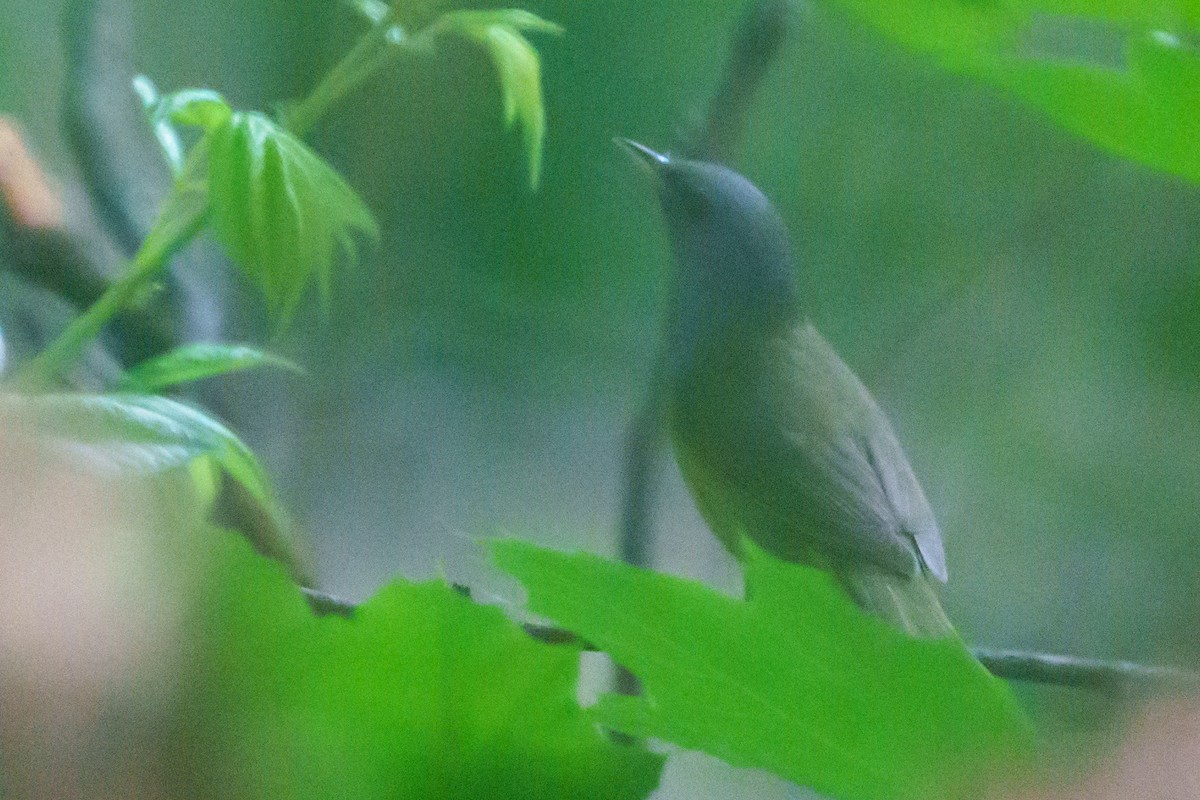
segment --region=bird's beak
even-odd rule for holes
[[[629,154],[631,158],[657,178],[661,177],[662,169],[670,164],[670,157],[657,152],[644,145],[630,139],[616,136],[613,140],[615,144]]]

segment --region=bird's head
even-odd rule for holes
[[[769,199],[745,177],[721,165],[664,155],[629,139],[615,140],[651,174],[678,264],[676,320],[687,336],[726,336],[735,331],[749,332],[795,319],[799,314],[797,292],[786,228]]]

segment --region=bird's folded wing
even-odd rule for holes
[[[738,442],[731,441],[726,453],[741,451],[727,466],[741,474],[728,476],[746,510],[752,537],[776,552],[799,546],[812,548],[818,555],[856,565],[870,565],[905,577],[919,572],[922,560],[933,573],[945,573],[940,540],[927,503],[888,422],[860,381],[812,326],[804,325],[779,343],[774,367],[769,366],[755,402],[747,406]]]

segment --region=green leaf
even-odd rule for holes
[[[540,59],[536,50],[523,34],[529,32],[561,34],[562,28],[527,11],[511,9],[494,11],[458,11],[445,14],[430,28],[433,32],[461,36],[486,47],[498,72],[502,95],[505,120],[509,127],[519,122],[522,131],[529,165],[531,185],[535,188],[539,184],[546,123],[542,91]]]
[[[59,449],[108,474],[155,473],[182,466],[203,455],[209,456],[262,503],[274,505],[273,493],[266,475],[252,451],[228,428],[199,409],[178,401],[160,396],[132,394],[99,395],[87,394],[50,394],[31,396],[7,395],[0,399],[0,418],[7,424],[26,425]]]
[[[175,123],[212,129],[227,121],[232,111],[221,95],[211,90],[199,89],[184,90],[165,96],[160,95],[156,86],[147,76],[137,75],[133,80],[132,84],[141,101],[149,124],[173,173],[177,175],[183,171],[186,158],[184,145]]]
[[[123,377],[119,386],[120,390],[150,393],[180,384],[233,372],[268,366],[273,366],[299,373],[303,372],[302,368],[286,359],[249,346],[211,343],[192,343],[143,362],[130,369]]]
[[[209,138],[209,190],[214,231],[233,259],[263,288],[269,308],[281,325],[286,325],[309,285],[315,281],[322,299],[328,301],[334,263],[340,253],[352,263],[358,259],[359,238],[378,239],[378,228],[369,210],[339,175],[303,143],[260,113],[234,112],[226,122],[212,131]]]
[[[233,112],[221,94],[212,90],[202,89],[189,89],[173,93],[164,97],[160,107],[163,116],[177,123],[212,130],[226,123]]]
[[[283,573],[232,537],[215,532],[200,539],[216,552],[206,560],[212,565],[206,586],[192,592],[200,600],[177,638],[186,645],[177,682],[184,691],[165,741],[176,797],[376,800],[380,798],[578,800],[622,800],[645,797],[656,785],[662,759],[641,749],[613,744],[576,703],[579,650],[536,642],[495,608],[478,606],[444,583],[395,583],[355,610],[352,617],[316,617]]]
[[[137,394],[0,395],[0,425],[24,427],[52,447],[99,473],[114,476],[157,474],[194,464],[193,480],[203,476],[205,464],[195,464],[198,458],[217,466],[243,487],[270,523],[255,533],[259,546],[285,563],[298,574],[304,574],[304,561],[291,538],[292,526],[280,506],[264,469],[252,451],[225,425],[191,405],[160,396]],[[211,476],[195,483],[200,488]]]
[[[1009,3],[927,0],[899,3],[888,0],[824,0],[827,4],[841,8],[905,47],[927,54],[949,70],[977,78],[1043,111],[1060,125],[1118,155],[1200,183],[1200,51],[1193,45],[1200,31],[1200,9],[1189,2],[1138,2],[1134,0],[1019,0]],[[1113,43],[1124,44],[1124,54],[1112,55]]]
[[[1026,720],[1006,686],[983,669],[957,639],[918,640],[858,611],[828,574],[752,552],[746,564],[747,582],[756,588],[750,600],[731,599],[697,583],[630,567],[591,556],[560,554],[518,541],[499,541],[491,545],[497,565],[526,585],[531,608],[609,653],[644,682],[644,698],[605,697],[595,711],[601,723],[635,736],[651,736],[714,755],[736,766],[761,768],[841,800],[958,796],[964,782],[1007,767],[1030,752],[1031,736]]]

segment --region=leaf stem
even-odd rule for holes
[[[107,323],[117,314],[126,309],[134,300],[166,267],[171,257],[190,242],[205,223],[208,215],[208,203],[188,203],[186,196],[195,190],[180,183],[165,204],[157,222],[132,259],[126,272],[109,286],[101,296],[39,355],[25,365],[16,376],[17,385],[26,390],[37,391],[51,386],[77,363],[90,343],[97,338]]]
[[[389,9],[380,17],[352,48],[323,78],[308,96],[287,108],[283,120],[286,127],[299,138],[305,136],[318,119],[324,116],[332,105],[358,86],[391,60],[397,52],[397,46],[406,41],[407,35],[403,27],[397,23],[394,12]]]

